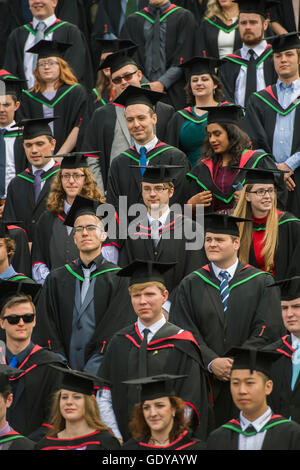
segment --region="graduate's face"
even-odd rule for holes
[[[245,417],[251,417],[252,420],[262,415],[267,409],[266,397],[272,392],[273,384],[272,380],[265,380],[263,375],[254,370],[252,374],[250,370],[244,369],[235,369],[231,371],[230,386],[231,394],[234,402],[238,409],[242,411]]]
[[[47,136],[43,135],[32,139],[25,139],[23,144],[27,159],[28,159],[29,163],[37,168],[42,168],[49,162],[49,158],[44,158],[51,155],[52,155],[54,151],[56,143],[56,140],[54,139],[49,140]]]
[[[155,433],[169,434],[173,426],[174,422],[175,410],[170,401],[169,397],[162,397],[157,399],[144,401],[142,407],[144,418],[151,431]]]
[[[294,334],[295,336],[300,337],[300,297],[292,300],[282,300],[281,303],[282,314],[283,322],[285,327],[289,332]]]
[[[14,119],[15,115],[15,113],[19,107],[20,106],[20,102],[13,99],[12,95],[6,95],[4,96],[0,96],[0,127],[5,127],[12,123]]]
[[[30,313],[34,313],[32,305],[28,302],[22,302],[24,303],[17,304],[5,309],[4,315],[0,320],[0,325],[2,329],[6,331],[6,337],[7,341],[13,341],[18,343],[19,341],[24,342],[28,341],[31,337],[33,329],[36,323],[35,315],[32,322],[27,323],[22,320],[21,316]],[[21,317],[18,323],[11,325],[5,318],[10,315],[16,315]]]
[[[168,292],[167,290],[163,292],[155,285],[151,285],[144,289],[135,291],[131,293],[131,301],[135,312],[140,319],[144,325],[149,325],[153,324],[157,321],[162,317],[162,307],[164,303],[168,297]]]
[[[58,2],[58,0],[29,0],[29,7],[34,17],[40,20],[47,18],[53,15],[55,10],[55,8]]]
[[[7,397],[4,397],[0,392],[0,428],[4,427],[6,420],[7,409],[11,406],[13,400],[13,396],[11,392]]]
[[[190,84],[192,92],[196,99],[198,97],[203,97],[212,96],[214,91],[217,87],[217,86],[214,82],[210,74],[202,74],[200,75],[192,75],[190,80]]]
[[[147,208],[149,212],[154,211],[164,211],[169,205],[169,199],[173,196],[174,192],[174,188],[166,188],[163,183],[152,183],[142,182],[142,193],[143,201]]]
[[[138,144],[143,145],[151,141],[154,137],[154,127],[157,121],[157,115],[151,111],[148,105],[142,104],[135,104],[133,105],[127,106],[125,113],[126,120],[128,129],[130,134],[133,138]]]
[[[100,248],[102,243],[106,238],[106,234],[103,229],[99,220],[96,216],[87,214],[77,217],[74,224],[74,242],[81,254],[82,253],[90,253],[96,251]],[[81,231],[76,231],[76,227],[80,227],[78,226],[85,228]],[[95,227],[92,229],[88,229],[88,227]]]
[[[136,66],[132,64],[129,64],[116,71],[111,74],[111,80],[112,78],[116,97],[120,95],[129,85],[135,86],[139,86],[142,78],[142,71],[138,70]],[[114,80],[120,81],[120,83],[115,83]]]
[[[254,47],[261,42],[262,38],[263,40],[264,32],[268,26],[268,21],[262,21],[262,17],[258,14],[254,13],[240,13],[239,18],[239,30],[242,41],[248,46]]]
[[[240,246],[240,239],[227,234],[215,234],[210,232],[206,232],[205,239],[205,244],[204,244],[206,255],[209,261],[214,263],[218,266],[224,268],[233,265],[237,258],[237,254]]]
[[[274,184],[254,184],[248,192],[248,189],[245,193],[245,197],[248,202],[250,202],[252,211],[255,217],[263,217],[268,214],[274,204],[275,194]]]
[[[7,246],[5,240],[2,238],[0,238],[0,266],[8,262],[8,255]]]
[[[73,423],[84,419],[85,413],[85,399],[83,394],[76,392],[62,389],[60,395],[60,410],[61,414],[65,420]]]
[[[211,123],[207,125],[207,129],[208,139],[211,146],[216,155],[221,155],[227,152],[229,145],[229,141],[227,132],[220,124],[216,123]]]
[[[62,187],[66,195],[66,199],[71,202],[81,191],[84,185],[85,181],[85,175],[82,168],[75,169],[61,169],[61,179]]]
[[[298,52],[295,48],[291,50],[288,50],[276,53],[274,53],[273,57],[274,63],[274,67],[279,79],[284,81],[289,79],[296,80],[299,76],[299,57]]]
[[[47,58],[42,58],[38,60],[37,64],[39,76],[40,76],[40,80],[46,83],[50,83],[55,82],[60,78],[60,66],[57,57],[45,57]]]
[[[149,0],[149,3],[153,6],[157,8],[158,8],[165,4],[169,0]]]

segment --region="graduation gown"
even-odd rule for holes
[[[17,378],[11,379],[12,390],[14,396],[12,405],[7,409],[7,420],[14,429],[34,441],[40,440],[47,430],[45,424],[49,418],[49,414],[52,402],[53,394],[59,387],[60,383],[57,377],[57,371],[47,366],[50,364],[56,364],[62,367],[63,363],[58,355],[36,344],[32,344],[31,350],[23,362],[17,367],[24,371]]]
[[[91,90],[94,85],[94,75],[90,52],[84,35],[77,26],[66,21],[56,19],[53,25],[45,30],[45,37],[47,40],[47,35],[53,32],[53,41],[55,41],[73,44],[65,53],[64,58],[69,64],[77,77],[78,81]],[[32,22],[18,27],[11,32],[7,40],[6,48],[3,67],[4,68],[17,76],[21,79],[25,79],[25,75],[23,66],[24,58],[24,47],[30,32],[36,34],[32,26]]]
[[[171,3],[170,7],[161,15],[161,21],[166,21],[167,25],[165,51],[165,68],[164,73],[171,67],[176,66],[194,55],[194,46],[196,23],[194,16],[191,11]],[[142,68],[145,63],[146,55],[152,52],[145,49],[145,42],[144,32],[145,22],[153,23],[153,17],[146,6],[143,10],[136,12],[128,16],[120,33],[120,37],[124,39],[129,39],[139,46],[136,54],[138,63]],[[173,105],[176,110],[184,108],[186,104],[185,94],[183,89],[185,84],[183,73],[181,77],[166,90],[167,96],[166,95],[167,102]],[[153,78],[144,74],[149,82],[153,81]]]
[[[75,295],[76,281],[84,281],[79,259],[72,262],[54,270],[47,277],[37,304],[37,308],[39,313],[35,330],[39,342],[43,345],[51,344],[51,350],[60,353],[69,360],[69,354],[73,324],[74,307],[84,314],[75,301]],[[107,262],[101,255],[96,260],[97,269],[92,274],[90,279],[95,278],[94,290],[92,298],[95,315],[95,329],[91,338],[88,343],[82,345],[86,362],[95,354],[104,354],[107,346],[112,336],[117,330],[126,326],[136,317],[132,307],[128,290],[128,279],[115,275],[120,268],[112,263]]]
[[[23,134],[21,129],[17,129],[15,130],[11,129],[10,131],[6,131],[5,135],[4,136],[5,141],[12,138],[14,139],[13,149],[14,151],[14,162],[16,174],[21,172],[25,170],[28,163],[24,149],[23,144],[23,138],[22,136]]]
[[[254,347],[261,348],[276,340],[283,331],[279,293],[267,287],[274,282],[273,276],[243,263],[239,262],[235,273],[229,284],[230,291],[226,314],[224,312],[220,292],[220,282],[215,276],[210,264],[196,270],[184,278],[177,288],[170,309],[170,321],[192,332],[200,346],[206,368],[214,359],[224,356],[231,347]],[[223,382],[213,379],[212,386],[217,421],[225,422],[235,410],[230,394],[228,382]]]
[[[141,184],[142,178],[139,168],[131,168],[131,166],[139,165],[140,156],[134,147],[130,147],[129,149],[123,152],[118,156],[114,158],[109,169],[107,189],[107,203],[113,205],[117,212],[119,212],[119,196],[127,196],[127,207],[129,208],[132,204],[143,203],[141,192]],[[175,191],[170,201],[170,205],[177,203],[182,205],[186,202],[187,188],[187,184],[185,174],[190,168],[190,164],[185,154],[178,149],[163,142],[159,141],[151,151],[147,152],[146,158],[148,163],[152,165],[181,165],[183,167],[174,181]]]
[[[239,49],[232,54],[227,55],[224,59],[225,63],[220,67],[218,75],[222,82],[223,86],[223,90],[227,99],[232,102],[235,102],[235,86],[241,67],[243,66],[248,67],[248,60],[241,57],[241,50]],[[273,84],[277,80],[277,75],[274,68],[272,55],[273,51],[271,46],[272,45],[268,44],[264,51],[256,60],[256,65],[257,67],[263,62],[264,77],[266,86]]]
[[[210,190],[212,192],[213,200],[211,205],[205,208],[206,213],[207,212],[215,211],[214,206],[220,200],[225,210],[232,211],[234,206],[234,200],[235,186],[239,184],[239,183],[244,184],[246,171],[238,170],[232,184],[227,192],[223,193],[215,183],[216,173],[218,166],[218,159],[216,156],[211,159],[203,159],[193,168],[186,175],[189,183],[188,192],[188,199],[202,191]],[[241,156],[240,162],[236,166],[243,168],[254,168],[277,169],[273,156],[267,153],[245,149]],[[276,176],[276,180],[280,194],[283,192],[283,181]]]
[[[283,416],[274,414],[270,419],[263,429],[267,431],[263,442],[261,450],[271,450],[275,451],[282,450],[300,450],[300,426],[296,423],[287,419]],[[207,450],[238,450],[238,440],[239,434],[243,434],[240,423],[237,419],[233,419],[219,428],[212,432],[207,441]]]
[[[231,25],[227,25],[218,17],[210,18],[204,17],[198,27],[197,26],[195,45],[195,56],[201,56],[206,55],[207,57],[211,57],[220,58],[219,50],[218,45],[218,37],[220,30],[228,34],[235,30],[233,50],[235,51],[242,47],[242,42],[239,31],[238,26],[238,21],[237,21]]]
[[[274,351],[280,354],[280,358],[272,364],[271,374],[273,382],[273,390],[270,396],[269,401],[270,405],[275,412],[291,418],[294,421],[300,424],[300,403],[299,399],[300,395],[300,382],[298,376],[294,389],[291,391],[292,367],[292,356],[295,351],[292,346],[291,335],[287,334],[281,338],[266,347],[265,350]]]
[[[199,439],[195,438],[191,432],[186,429],[180,436],[168,445],[164,446],[157,446],[148,444],[147,440],[141,439],[143,440],[139,441],[132,439],[123,444],[122,449],[127,450],[135,450],[154,451],[185,450],[202,450],[206,449],[206,445],[204,441],[200,441]]]
[[[1,450],[34,450],[35,443],[31,440],[15,431],[12,429],[6,434],[1,436],[0,438],[0,442]]]
[[[11,220],[22,221],[28,235],[29,241],[32,241],[35,226],[41,214],[45,211],[47,199],[53,179],[61,166],[56,162],[53,167],[44,174],[42,179],[45,183],[36,202],[34,199],[34,189],[33,185],[34,181],[34,176],[30,169],[27,168],[12,179],[8,187],[7,196],[3,216],[3,220]]]
[[[135,240],[129,236],[124,242],[120,249],[118,265],[125,266],[136,259],[148,259],[154,262],[170,263],[175,261],[176,265],[165,273],[164,276],[169,294],[169,300],[171,300],[177,286],[183,278],[201,265],[202,257],[200,248],[187,250],[187,244],[193,243],[193,240],[188,240],[185,234],[195,233],[199,234],[201,229],[199,225],[194,221],[180,214],[176,214],[172,211],[160,231],[161,238],[156,248],[151,237],[151,227],[149,227],[148,219],[138,224]],[[178,233],[183,234],[179,239],[178,235]],[[201,245],[201,239],[198,244]]]
[[[27,276],[31,276],[31,256],[28,243],[29,242],[28,237],[26,232],[23,228],[16,225],[9,225],[7,226],[9,233],[9,237],[15,241],[16,245],[16,250],[13,256],[11,263],[16,271],[23,274]]]
[[[21,100],[20,113],[24,119],[31,118],[29,119],[38,118],[44,115],[43,106],[53,110],[53,115],[59,117],[53,123],[53,136],[56,140],[55,152],[58,152],[64,142],[72,130],[76,126],[86,126],[88,121],[87,94],[85,89],[81,84],[69,85],[65,84],[59,87],[54,97],[50,100],[45,97],[41,92],[23,90]]]
[[[95,431],[87,435],[81,436],[71,439],[62,439],[57,437],[57,435],[50,436],[46,436],[41,440],[37,443],[34,450],[44,450],[48,451],[52,450],[56,451],[57,450],[119,450],[121,446],[120,446],[119,442],[110,432],[106,431]]]
[[[89,166],[98,182],[100,175],[103,180],[104,188],[107,189],[107,179],[111,161],[111,153],[114,137],[114,133],[117,119],[116,106],[121,106],[114,103],[109,103],[95,110],[85,130],[83,139],[82,150],[87,151],[91,151],[100,150],[102,153],[100,159],[95,159],[89,158]],[[168,124],[174,112],[173,107],[162,102],[158,102],[155,107],[155,111],[157,115],[156,134],[161,141],[165,141]],[[123,149],[126,151],[130,143]]]
[[[243,125],[243,127],[253,141],[253,148],[263,149],[267,152],[273,153],[273,139],[276,122],[277,114],[285,115],[296,109],[295,115],[294,128],[291,149],[291,155],[300,150],[300,136],[298,131],[300,123],[300,109],[299,105],[300,101],[296,101],[284,110],[278,102],[276,85],[274,84],[261,91],[253,94],[249,99]],[[285,188],[285,199],[288,192],[287,199],[283,207],[297,217],[300,217],[300,168],[298,167],[292,176],[296,184],[294,191],[288,191]]]
[[[180,380],[174,385],[176,395],[183,399],[194,412],[196,432],[197,437],[205,440],[211,429],[210,401],[208,380],[203,365],[200,349],[192,334],[188,331],[181,331],[179,327],[167,321],[156,333],[147,346],[147,376],[163,374],[188,375],[184,380]],[[127,380],[137,378],[137,373],[139,361],[139,348],[142,341],[136,322],[116,333],[112,339],[99,369],[99,375],[111,383],[107,388],[111,388],[112,404],[120,432],[123,437],[124,442],[130,438],[128,426],[134,404],[139,403],[139,396],[136,386],[122,383]]]

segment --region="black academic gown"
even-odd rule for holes
[[[99,173],[101,173],[105,190],[107,186],[107,180],[110,163],[111,148],[113,144],[115,127],[117,118],[116,109],[117,104],[111,103],[107,103],[107,105],[102,106],[94,111],[85,130],[83,138],[82,150],[87,151],[101,150],[101,157],[94,162],[92,161],[91,169],[97,181]],[[161,141],[165,141],[167,131],[167,127],[170,120],[174,113],[173,107],[165,103],[158,102],[155,107],[155,111],[157,115],[156,134]],[[124,150],[127,150],[127,146]]]
[[[291,148],[291,155],[300,150],[300,135],[298,131],[300,123],[300,109],[299,105],[300,101],[297,101],[284,110],[279,103],[277,97],[276,85],[272,85],[261,91],[253,94],[249,99],[245,116],[243,123],[243,127],[253,141],[253,148],[263,149],[267,152],[273,153],[273,139],[276,123],[276,119],[278,114],[288,113],[296,108],[295,116],[294,129]],[[300,217],[300,168],[298,167],[292,176],[296,184],[294,191],[286,191],[287,195],[287,201],[284,208],[294,214],[295,216]]]
[[[206,367],[215,359],[226,355],[227,351],[234,346],[262,348],[268,344],[276,340],[283,330],[280,299],[278,293],[267,287],[274,282],[273,276],[248,265],[239,262],[237,269],[229,284],[230,292],[226,314],[224,312],[219,288],[220,282],[215,276],[210,264],[198,269],[184,278],[177,288],[170,310],[170,321],[192,332],[200,346]],[[217,426],[232,416],[232,402],[228,382],[224,382],[214,379],[212,383]]]
[[[51,349],[56,352],[61,353],[65,358],[69,358],[74,306],[75,306],[75,291],[77,278],[83,281],[82,269],[78,259],[51,272],[47,277],[37,304],[39,314],[35,331],[41,345],[51,344]],[[94,296],[93,296],[96,326],[94,333],[88,343],[83,345],[86,362],[95,354],[104,354],[108,343],[115,332],[129,324],[135,316],[132,307],[128,290],[128,279],[115,275],[120,268],[112,263],[107,262],[101,255],[95,259],[97,269],[92,274],[91,279],[95,276]]]
[[[120,450],[120,446],[119,442],[110,432],[106,431],[96,431],[84,436],[80,436],[72,439],[64,439],[58,438],[56,434],[52,436],[46,436],[41,440],[37,443],[34,450],[47,450],[45,451],[55,450],[53,451],[62,450]]]
[[[63,363],[58,355],[36,344],[32,344],[32,347],[22,364],[17,367],[23,371],[17,378],[11,380],[12,389],[14,398],[11,406],[7,411],[7,419],[10,424],[15,430],[34,441],[40,440],[47,430],[45,426],[49,419],[49,414],[54,392],[58,389],[60,384],[55,370],[49,367],[49,364],[55,364],[62,367]]]
[[[239,183],[244,184],[246,172],[242,170],[236,170],[236,176],[230,189],[225,193],[222,192],[215,183],[216,169],[217,169],[218,159],[215,157],[211,159],[203,159],[187,173],[187,179],[189,183],[188,188],[188,199],[200,192],[208,190],[212,192],[213,200],[211,205],[205,208],[206,213],[214,210],[214,202],[222,201],[221,202],[225,209],[228,207],[228,211],[232,210],[234,205],[234,200],[235,186],[239,184]],[[277,169],[273,156],[267,153],[245,149],[237,166],[241,168],[254,168]],[[276,176],[276,181],[278,185],[280,194],[284,192],[284,185],[283,180]]]
[[[280,354],[280,358],[272,364],[271,376],[273,381],[273,389],[269,399],[270,405],[275,412],[291,418],[294,421],[300,424],[300,403],[299,399],[300,393],[300,382],[298,376],[294,389],[291,391],[292,367],[292,356],[295,351],[292,347],[291,334],[286,334],[281,338],[266,347],[265,350],[274,351]]]
[[[21,100],[20,113],[23,119],[29,119],[38,118],[44,115],[43,106],[53,109],[53,115],[59,118],[53,121],[53,136],[56,140],[55,152],[57,153],[74,127],[77,126],[83,126],[83,131],[88,122],[87,93],[85,88],[81,84],[69,85],[64,84],[58,88],[57,92],[53,99],[49,100],[40,92],[23,90]]]
[[[279,415],[273,415],[264,427],[267,431],[263,442],[261,450],[271,450],[275,451],[286,450],[300,450],[300,427],[297,423],[290,421],[284,417]],[[211,433],[207,442],[207,450],[238,450],[238,441],[239,435],[243,432],[241,428],[239,420],[233,419]]]
[[[70,65],[78,80],[81,83],[91,90],[94,85],[94,73],[90,53],[87,42],[84,35],[77,26],[66,21],[56,19],[55,23],[45,30],[45,37],[47,40],[47,34],[53,32],[53,40],[60,42],[69,43],[73,45],[65,52],[64,58]],[[24,47],[30,32],[34,31],[32,28],[32,21],[15,29],[11,32],[7,40],[4,62],[3,67],[21,79],[25,79],[25,75],[23,66],[24,56]]]
[[[167,446],[157,446],[148,444],[148,440],[142,438],[140,441],[132,439],[123,444],[122,449],[127,450],[134,450],[155,451],[159,451],[190,450],[202,450],[206,449],[206,445],[204,441],[200,441],[199,439],[195,438],[191,432],[186,429],[181,435]]]
[[[195,237],[189,240],[187,236],[192,233],[199,235],[201,228],[196,222],[180,214],[175,214],[171,212],[167,219],[165,224],[160,231],[161,238],[156,248],[151,237],[151,229],[147,219],[138,224],[135,239],[128,237],[121,246],[118,265],[125,266],[136,259],[148,259],[154,262],[171,263],[173,262],[177,264],[164,274],[166,285],[169,292],[169,300],[172,300],[173,295],[177,286],[183,278],[197,268],[201,264],[202,256],[200,249],[202,244],[199,238],[198,249],[187,249],[190,242],[192,246]]]
[[[117,212],[119,212],[119,196],[127,196],[127,206],[129,209],[132,204],[143,203],[141,192],[141,185],[142,177],[139,168],[132,168],[131,166],[139,165],[140,156],[134,147],[131,147],[112,160],[108,175],[107,194],[107,203],[113,205]],[[170,205],[177,203],[181,205],[185,204],[187,193],[187,182],[184,174],[189,170],[190,164],[185,154],[180,150],[163,142],[159,141],[151,151],[147,152],[147,164],[158,166],[161,165],[179,165],[184,167],[179,172],[174,181],[175,192],[170,201]]]
[[[185,379],[176,381],[175,388],[176,395],[183,399],[194,412],[194,424],[197,437],[205,440],[211,429],[211,414],[209,388],[207,376],[204,369],[200,349],[193,336],[189,331],[181,331],[176,325],[166,322],[158,331],[147,345],[147,376],[163,374],[188,375]],[[139,362],[139,350],[142,339],[136,323],[134,323],[115,334],[112,339],[99,369],[99,375],[111,383],[112,404],[120,432],[124,442],[130,438],[128,426],[134,404],[140,401],[136,386],[122,383],[127,380],[137,378]]]
[[[235,51],[242,47],[242,41],[239,33],[238,26],[238,21],[229,26],[224,23],[219,17],[211,18],[204,17],[201,22],[198,26],[196,31],[195,46],[195,56],[204,56],[218,58],[220,57],[218,45],[218,35],[221,30],[228,33],[235,31],[234,42],[233,50]]]
[[[31,276],[31,256],[28,243],[29,242],[27,233],[23,228],[16,225],[8,225],[7,228],[9,232],[9,237],[13,239],[16,244],[16,250],[13,256],[11,263],[16,271],[23,274],[27,276]]]
[[[165,50],[165,70],[163,73],[171,67],[176,66],[194,55],[194,46],[196,23],[194,16],[191,11],[173,4],[172,3],[165,13],[161,16],[167,23],[166,41]],[[153,18],[146,6],[144,9],[140,11],[128,16],[120,33],[120,37],[124,39],[129,39],[138,45],[137,58],[138,63],[142,68],[145,63],[145,59],[147,54],[152,52],[145,50],[144,27],[146,21],[153,22]],[[185,84],[184,75],[166,90],[167,95],[166,98],[167,102],[173,105],[176,110],[184,108],[186,104],[185,94],[183,89]],[[153,81],[152,76],[146,76],[146,80],[150,82]]]
[[[17,432],[12,429],[6,434],[1,436],[0,438],[0,442],[1,450],[12,450],[10,451],[17,450],[21,450],[19,451],[28,450],[34,450],[35,445],[34,441],[31,440]]]
[[[34,200],[34,189],[33,185],[34,181],[34,176],[29,168],[17,175],[11,181],[8,187],[7,197],[3,214],[3,220],[22,221],[28,235],[29,241],[33,240],[34,227],[40,216],[46,209],[46,203],[47,199],[53,179],[61,166],[57,163],[42,176],[45,183],[36,202]]]
[[[218,75],[222,82],[223,86],[223,90],[228,101],[235,102],[235,86],[238,75],[242,66],[248,66],[248,60],[241,57],[241,52],[239,48],[232,54],[227,55],[224,59],[224,64],[220,67]],[[262,54],[256,59],[256,63],[257,67],[263,61],[264,72],[264,76],[266,87],[276,82],[277,76],[274,67],[272,55],[273,50],[269,43],[266,48]]]
[[[16,128],[16,130],[12,129],[11,130],[6,132],[5,135],[5,139],[15,138],[14,139],[14,162],[16,174],[21,172],[24,171],[27,165],[27,160],[23,145],[23,141],[22,132],[20,129]]]
[[[279,3],[271,7],[270,8],[271,19],[273,22],[277,22],[284,28],[289,32],[299,31],[299,25],[296,25],[293,4],[293,0],[281,0]]]

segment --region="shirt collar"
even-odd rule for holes
[[[136,149],[139,154],[142,147],[145,147],[147,152],[151,151],[156,145],[158,141],[158,138],[155,136],[151,141],[144,145],[141,145],[135,142],[134,144]]]
[[[145,326],[140,319],[141,318],[138,318],[137,323],[138,328],[141,334],[145,329],[151,330],[150,331],[153,336],[154,336],[157,331],[166,323],[166,319],[164,315],[162,313],[162,317],[156,322],[150,326]]]
[[[149,12],[154,16],[156,15],[156,13],[157,9],[159,9],[161,14],[162,14],[171,6],[171,2],[169,0],[167,3],[158,8],[155,7],[149,4],[148,7]]]
[[[15,126],[16,122],[14,121],[13,120],[10,124],[5,127],[2,128],[1,126],[1,129],[6,129],[8,131],[12,130],[14,131],[18,131],[18,128],[12,126]]]
[[[165,211],[159,218],[158,220],[160,221],[162,225],[165,225],[167,219],[170,213],[170,208],[168,207]],[[153,220],[155,220],[149,213],[148,211],[147,214],[150,226],[152,225]]]
[[[12,277],[16,275],[17,273],[14,269],[12,265],[9,265],[9,266],[5,271],[0,274],[0,279],[5,280],[7,280]]]
[[[297,346],[300,341],[300,338],[296,337],[292,332],[291,335],[291,344],[292,348],[296,350]]]
[[[45,23],[46,24],[46,28],[49,28],[56,20],[57,19],[55,14],[45,19],[41,20],[39,20],[34,17],[33,18],[33,26],[35,30],[37,26],[41,21]]]
[[[278,79],[276,85],[278,90],[279,87],[280,88],[284,90],[286,89],[290,89],[293,91],[296,89],[300,91],[300,78],[299,78],[292,82],[291,82],[287,87],[285,83]]]
[[[42,168],[41,169],[45,172],[46,172],[51,169],[54,166],[55,162],[55,161],[52,157],[47,164]],[[32,173],[35,174],[35,172],[39,170],[39,169],[32,165]]]
[[[228,268],[226,268],[226,270],[229,274],[230,275],[229,279],[232,279],[235,273],[236,269],[238,265],[238,260],[239,262],[238,258],[235,263],[233,265]],[[213,269],[214,273],[217,278],[219,278],[219,275],[221,271],[224,271],[224,269],[220,268],[217,266],[212,262],[211,265]]]
[[[250,421],[243,416],[242,412],[240,412],[240,421],[241,427],[243,431],[250,425],[252,425],[258,433],[264,426],[265,426],[270,419],[272,415],[272,411],[270,407],[268,407],[267,411],[253,422]]]
[[[244,44],[243,43],[242,49],[246,57],[249,57],[248,54],[249,49],[253,49],[257,57],[259,57],[264,51],[267,45],[267,44],[266,40],[262,40],[259,44],[252,48]]]

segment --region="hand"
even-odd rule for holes
[[[211,191],[203,191],[191,197],[188,201],[189,204],[199,204],[207,207],[211,205],[212,201],[212,195]]]
[[[293,191],[296,185],[292,177],[293,173],[294,173],[288,165],[284,163],[281,163],[276,165],[278,169],[283,170],[288,172],[286,173],[284,173],[284,180],[286,184],[288,191]]]
[[[242,191],[235,191],[234,196],[234,198],[237,202],[238,201],[241,195]]]
[[[164,92],[164,86],[161,82],[157,81],[153,81],[155,82],[150,82],[149,84],[152,91],[160,92]]]
[[[217,358],[210,363],[210,368],[213,373],[219,380],[223,381],[227,381],[230,379],[230,375],[233,362],[234,361],[230,358]]]

